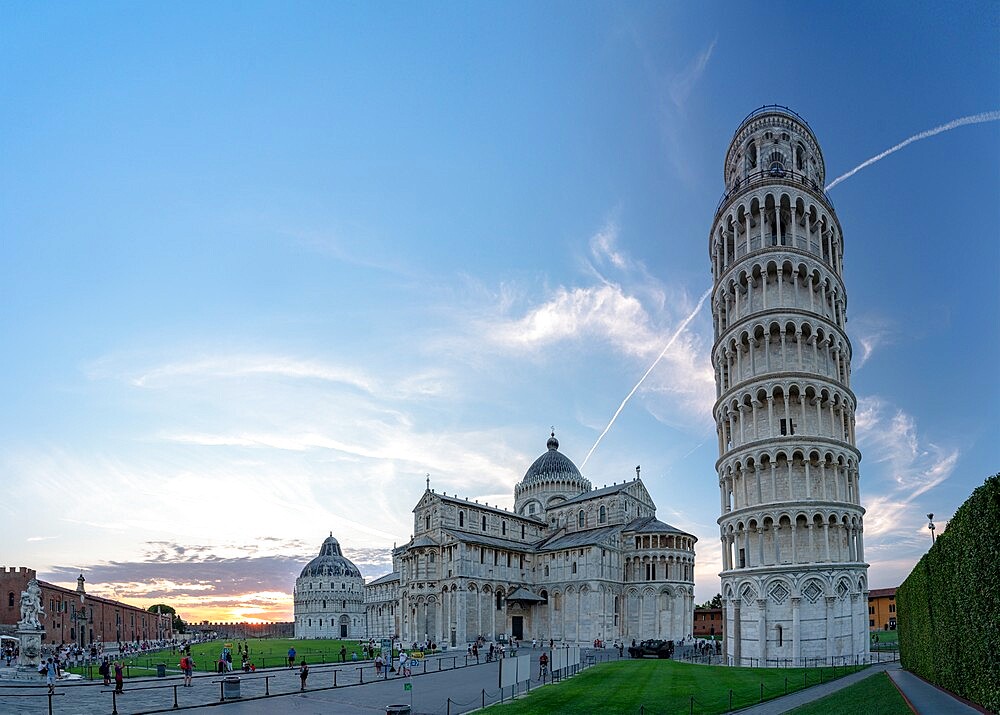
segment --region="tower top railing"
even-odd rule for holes
[[[786,106],[775,104],[764,105],[759,108],[752,111],[741,121],[735,133],[738,134],[747,123],[754,118],[763,114],[773,113],[784,114],[795,119],[800,122],[812,133],[813,131],[807,120],[793,110]]]
[[[788,185],[799,185],[816,194],[823,196],[830,208],[835,211],[833,200],[829,195],[815,180],[800,172],[784,169],[762,169],[736,180],[732,188],[723,194],[718,203],[715,212],[716,217],[725,204],[734,196],[752,186],[764,183],[782,183]]]

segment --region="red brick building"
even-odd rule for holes
[[[724,636],[724,618],[722,609],[706,608],[695,608],[694,612],[693,629],[693,635],[697,637]]]
[[[150,613],[140,607],[105,598],[86,594],[84,587],[85,580],[81,573],[76,591],[39,580],[44,614],[42,624],[45,629],[44,643],[77,643],[84,647],[100,641],[107,643],[168,639],[173,638],[171,614]],[[20,617],[20,595],[31,579],[36,578],[35,570],[23,567],[17,568],[0,567],[0,625],[15,627]]]

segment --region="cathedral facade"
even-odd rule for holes
[[[365,612],[368,636],[463,646],[480,635],[491,641],[502,637],[581,644],[620,639],[679,638],[692,633],[695,537],[656,519],[656,507],[639,476],[621,483],[595,490],[570,459],[561,453],[553,433],[543,454],[532,464],[514,490],[514,509],[508,510],[432,490],[428,487],[414,508],[414,533],[409,542],[393,550],[393,571],[365,586]]]

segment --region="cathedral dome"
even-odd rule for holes
[[[308,563],[301,572],[300,578],[330,576],[347,576],[361,578],[360,572],[356,566],[343,555],[338,541],[331,534],[322,544],[319,555]]]
[[[537,458],[528,469],[520,484],[525,486],[542,482],[548,480],[576,480],[585,481],[576,465],[567,457],[558,451],[559,443],[553,432],[547,442],[547,451]]]

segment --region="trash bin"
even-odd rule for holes
[[[400,704],[386,705],[386,715],[411,715],[411,707],[408,705]]]
[[[166,664],[160,663],[156,665],[156,675],[159,679],[166,676]]]
[[[222,689],[223,699],[238,699],[241,697],[240,690],[240,678],[236,676],[228,676],[223,679],[222,684]]]

